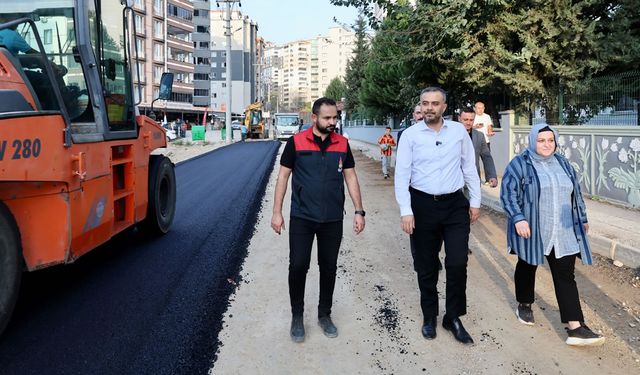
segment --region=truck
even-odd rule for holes
[[[40,1],[2,0],[0,11],[0,35],[4,35],[0,50],[0,335],[8,323],[18,296],[23,273],[73,262],[121,232],[135,227],[150,235],[161,235],[168,232],[174,219],[176,204],[176,182],[174,164],[165,156],[152,154],[153,150],[167,146],[166,132],[156,121],[139,113],[134,87],[140,87],[135,38],[136,33],[132,0],[92,0],[88,1],[60,0]],[[173,75],[165,72],[161,77],[158,99],[168,100],[171,95]]]
[[[265,120],[263,116],[263,104],[260,102],[254,102],[245,108],[245,113],[244,124],[247,128],[248,137],[250,138],[265,139],[269,137],[268,130],[266,127]]]
[[[300,119],[297,113],[276,113],[274,116],[274,120],[275,130],[278,139],[287,139],[298,132],[300,127]]]

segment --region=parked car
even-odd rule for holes
[[[235,130],[239,130],[241,129],[241,125],[240,121],[236,120],[235,120],[231,122],[232,126],[232,129]]]
[[[162,126],[165,131],[167,140],[168,142],[176,139],[177,137],[176,131],[173,129],[172,128],[171,124],[167,123],[163,123]]]

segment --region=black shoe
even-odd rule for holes
[[[319,326],[322,328],[324,335],[330,338],[334,338],[338,336],[338,332],[337,328],[333,323],[330,317],[328,316],[322,316],[324,317],[319,317],[318,322]]]
[[[294,342],[299,343],[303,342],[305,337],[305,331],[303,321],[303,316],[293,316],[292,319],[290,333],[291,337]]]
[[[457,341],[461,342],[461,343],[470,345],[474,343],[473,339],[471,337],[462,324],[459,318],[449,319],[445,317],[442,324],[444,329],[451,331]]]
[[[432,317],[434,318],[425,318],[424,323],[422,327],[422,334],[425,339],[431,340],[436,338],[436,331],[437,321],[436,317]]]
[[[531,307],[531,304],[526,304],[520,303],[517,308],[516,311],[516,315],[519,321],[520,322],[527,325],[535,325],[535,322],[533,314]]]
[[[585,325],[581,325],[581,326],[575,329],[571,330],[565,328],[568,334],[568,337],[566,341],[566,344],[574,346],[595,346],[604,344],[605,339],[603,336],[595,333]]]

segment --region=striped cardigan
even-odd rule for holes
[[[544,250],[539,228],[539,212],[540,186],[536,171],[531,160],[530,152],[528,149],[512,159],[506,169],[502,181],[500,197],[503,208],[508,218],[507,229],[507,241],[509,253],[516,254],[523,260],[532,265],[539,265],[544,263]],[[580,250],[579,256],[584,264],[592,265],[592,256],[587,236],[583,224],[587,223],[586,209],[582,195],[579,181],[573,168],[565,157],[558,154],[554,154],[562,168],[566,172],[573,184],[572,203],[572,210],[573,224]],[[527,219],[531,232],[531,236],[528,240],[516,234],[515,223]]]

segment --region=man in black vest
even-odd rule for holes
[[[274,206],[271,226],[278,235],[285,228],[282,208],[289,178],[293,171],[292,187],[291,214],[289,228],[289,242],[290,246],[288,283],[292,312],[291,337],[294,342],[304,342],[305,333],[303,321],[305,283],[310,261],[313,242],[316,236],[318,243],[318,261],[320,273],[320,292],[318,308],[318,322],[326,336],[332,338],[337,337],[338,332],[330,317],[336,276],[338,254],[343,232],[344,196],[344,181],[355,207],[353,229],[357,235],[364,229],[365,222],[359,185],[355,169],[355,162],[346,138],[334,132],[337,120],[337,109],[335,100],[323,97],[315,101],[312,108],[313,127],[303,131],[289,138],[281,156],[279,173],[275,191]]]

